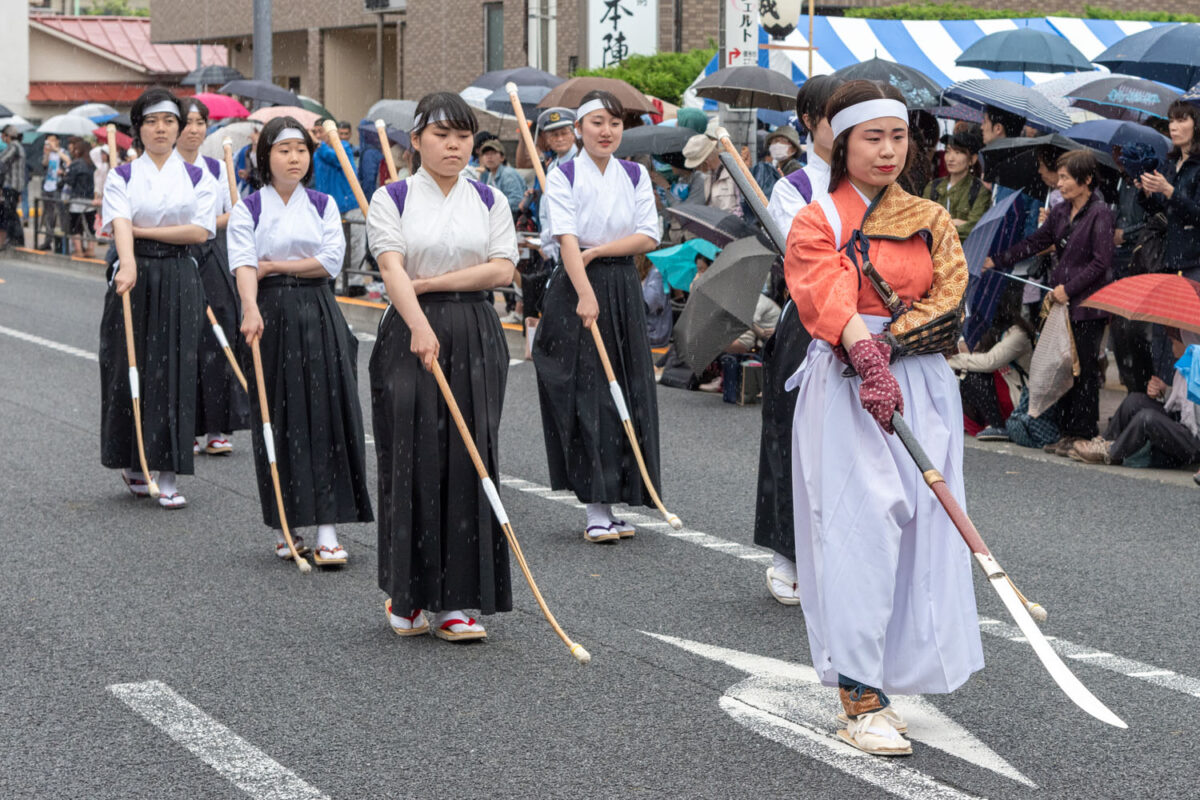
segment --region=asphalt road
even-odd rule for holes
[[[591,665],[579,666],[547,626],[514,565],[516,611],[487,619],[489,640],[473,646],[401,639],[389,631],[375,580],[375,528],[361,525],[339,529],[352,558],[347,570],[302,575],[276,558],[259,515],[248,434],[238,433],[232,457],[199,459],[196,475],[181,480],[190,507],[170,513],[128,495],[116,474],[99,467],[97,333],[104,286],[99,279],[0,260],[0,483],[1,602],[6,622],[0,630],[0,797],[11,798],[400,798],[518,797],[825,798],[925,797],[1194,798],[1200,779],[1194,744],[1200,699],[1197,491],[1194,486],[973,448],[966,451],[969,510],[1000,560],[1027,593],[1051,610],[1045,629],[1080,678],[1130,724],[1129,730],[1111,729],[1081,712],[1056,689],[988,586],[976,581],[987,667],[951,696],[928,696],[909,716],[926,724],[913,757],[890,762],[858,755],[832,740],[835,693],[812,685],[802,614],[768,598],[763,574],[769,560],[751,545],[760,409],[728,406],[715,396],[660,390],[665,501],[688,525],[678,536],[660,524],[612,547],[582,542],[582,511],[548,491],[532,364],[512,365],[503,422],[501,494],[543,592],[562,625],[594,654]],[[364,387],[369,341],[364,341],[359,365]]]

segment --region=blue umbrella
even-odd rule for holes
[[[380,143],[374,121],[369,119],[362,119],[358,126],[359,141],[361,146],[365,147],[380,148]],[[411,150],[411,139],[408,133],[388,125],[385,129],[390,144],[399,144],[404,150]]]
[[[1136,123],[1118,120],[1103,119],[1085,122],[1073,126],[1064,134],[1070,139],[1105,152],[1111,152],[1114,146],[1126,148],[1134,144],[1141,144],[1149,147],[1160,160],[1164,160],[1171,147],[1170,140],[1150,127]]]
[[[1036,126],[1061,132],[1072,125],[1069,115],[1036,90],[1002,79],[970,79],[952,85],[943,92],[943,98],[963,103],[979,109],[992,106],[1020,116]]]
[[[648,257],[661,273],[669,287],[686,291],[689,290],[697,271],[695,261],[696,255],[701,255],[712,262],[721,249],[704,239],[694,238],[677,245],[649,253]]]
[[[984,271],[982,267],[985,259],[1012,246],[1022,238],[1025,226],[1026,196],[1023,192],[1014,192],[998,200],[979,220],[964,244],[964,252],[971,277],[968,292],[969,305],[971,312],[964,325],[963,337],[969,347],[974,348],[992,324],[1000,300],[1010,283],[1011,274],[998,269]]]
[[[1141,121],[1148,117],[1165,118],[1171,104],[1180,98],[1180,93],[1156,82],[1122,75],[1114,75],[1092,81],[1077,87],[1065,94],[1075,107],[1092,111],[1110,119]]]
[[[1033,28],[1023,27],[989,34],[977,40],[963,51],[954,63],[961,67],[973,67],[1000,72],[1010,71],[1017,72],[1035,71],[1040,72],[1093,71],[1094,67],[1084,55],[1062,36]]]
[[[538,114],[537,105],[551,90],[550,86],[530,85],[519,85],[517,89],[518,99],[528,120],[534,120]],[[512,114],[513,110],[510,97],[503,87],[493,91],[485,99],[486,110],[502,114]]]
[[[1200,24],[1179,23],[1156,26],[1128,36],[1116,42],[1095,59],[1095,63],[1107,67],[1113,71],[1160,82],[1182,88],[1190,87],[1200,81]]]

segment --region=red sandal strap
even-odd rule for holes
[[[450,627],[457,624],[461,624],[469,626],[472,626],[476,624],[476,620],[473,618],[468,618],[466,621],[461,618],[453,618],[443,623],[440,627],[441,630],[449,631]]]

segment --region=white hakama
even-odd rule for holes
[[[968,549],[899,439],[885,432],[859,402],[860,377],[843,377],[845,367],[825,341],[815,340],[787,388],[797,390],[792,446],[792,461],[798,586],[815,668],[825,686],[837,686],[839,673],[890,694],[948,693],[984,666]],[[890,367],[905,397],[904,417],[959,503],[965,507],[962,467],[963,438],[961,402],[956,378],[940,354],[900,358]],[[863,315],[872,333],[884,330],[886,318]]]

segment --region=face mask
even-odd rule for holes
[[[773,160],[777,162],[782,162],[790,158],[792,153],[792,149],[791,145],[785,142],[773,142],[768,146],[768,150]]]

